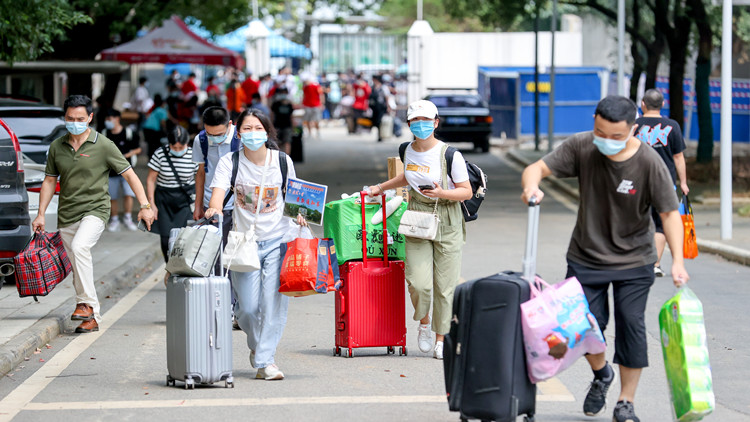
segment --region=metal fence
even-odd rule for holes
[[[351,70],[358,72],[375,73],[389,71],[397,71],[400,66],[405,63],[407,55],[407,43],[406,36],[402,35],[372,34],[320,34],[320,57],[321,69],[323,73],[345,72]]]

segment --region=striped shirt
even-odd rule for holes
[[[149,162],[148,167],[158,173],[156,185],[165,188],[175,188],[180,186],[164,153],[163,148],[158,148],[154,153]],[[198,169],[198,164],[192,161],[192,148],[188,147],[186,153],[181,157],[176,157],[172,155],[169,157],[178,173],[181,182],[185,185],[195,185],[195,180],[194,176]]]

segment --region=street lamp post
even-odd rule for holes
[[[551,152],[553,148],[554,138],[554,117],[555,97],[554,93],[555,89],[555,39],[557,15],[557,0],[553,0],[553,12],[551,24],[551,54],[550,77],[549,107],[548,109],[549,113],[548,124],[548,152]]]
[[[722,14],[722,42],[721,52],[722,58],[721,81],[721,127],[720,148],[720,196],[721,236],[722,241],[732,239],[732,118],[732,0],[724,0]]]
[[[618,0],[617,25],[618,50],[617,67],[618,65],[617,74],[617,94],[625,96],[624,83],[624,49],[625,27],[625,0]]]

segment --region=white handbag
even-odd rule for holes
[[[256,204],[255,220],[251,229],[245,232],[235,231],[228,232],[227,242],[223,255],[229,257],[223,266],[228,270],[240,272],[250,272],[260,270],[261,266],[260,264],[256,239],[255,229],[260,211],[266,174],[270,161],[271,152],[268,150]]]
[[[259,270],[261,268],[258,253],[258,249],[254,230],[249,230],[245,232],[233,231],[228,232],[227,244],[224,250],[224,255],[228,257],[228,261],[224,264],[225,268],[233,271],[242,272],[250,272]]]
[[[429,240],[434,240],[436,236],[440,220],[437,214],[437,205],[438,201],[436,200],[433,213],[409,210],[405,211],[401,218],[398,232],[404,236]]]

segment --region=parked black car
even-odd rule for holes
[[[0,96],[0,118],[15,132],[23,152],[33,161],[40,164],[46,163],[47,152],[52,141],[66,133],[63,110],[59,107],[43,103],[36,100],[17,97]]]
[[[28,196],[25,185],[22,154],[18,139],[12,130],[3,119],[0,119],[0,205],[0,257],[0,287],[6,276],[11,276],[15,271],[13,259],[26,245],[31,237],[31,230],[28,206]]]
[[[432,92],[424,98],[434,103],[437,107],[440,120],[439,125],[435,132],[436,137],[447,142],[473,142],[475,147],[481,149],[482,152],[489,152],[492,118],[488,107],[479,95],[468,92],[458,91],[454,92]]]

